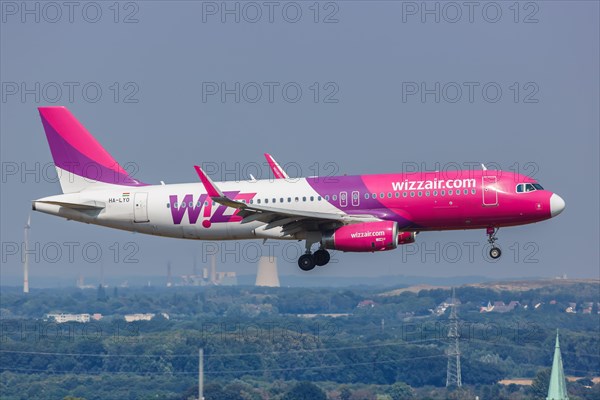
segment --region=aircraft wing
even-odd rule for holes
[[[287,174],[276,161],[269,153],[264,153],[264,155],[274,175],[275,179],[288,179],[289,177]]]
[[[381,220],[371,215],[349,215],[342,212],[334,213],[287,209],[245,203],[228,198],[214,183],[199,166],[195,166],[196,171],[200,179],[204,185],[209,196],[216,202],[223,205],[241,210],[236,214],[243,218],[241,224],[257,221],[261,221],[267,224],[265,230],[272,229],[276,227],[282,227],[285,234],[292,234],[306,230],[315,230],[332,229],[344,225],[361,222],[376,221]]]

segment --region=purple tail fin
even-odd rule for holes
[[[147,185],[132,178],[71,113],[66,107],[39,107],[39,111],[55,165],[58,172],[63,193],[79,192],[93,185],[102,184],[110,184],[128,186],[142,186]]]

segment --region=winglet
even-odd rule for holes
[[[225,197],[223,193],[221,192],[210,178],[199,166],[194,166],[195,169],[208,194],[211,198],[214,197]]]
[[[286,173],[269,153],[264,153],[264,155],[276,179],[288,179],[289,177]]]
[[[206,174],[199,166],[194,166],[195,169],[209,196],[216,202],[225,206],[239,209],[246,208],[246,204],[235,200],[233,200],[224,195],[224,194]]]

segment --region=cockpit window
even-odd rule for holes
[[[530,192],[537,190],[543,190],[543,188],[540,184],[536,183],[521,183],[516,186],[516,191],[517,193]]]

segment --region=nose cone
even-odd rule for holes
[[[565,202],[560,196],[556,194],[552,194],[550,200],[550,207],[551,217],[555,217],[563,211],[565,207]]]

